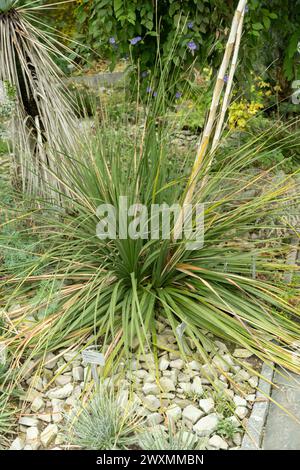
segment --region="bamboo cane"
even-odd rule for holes
[[[239,1],[232,23],[230,32],[222,62],[218,73],[217,80],[214,90],[211,104],[208,119],[203,132],[197,152],[193,167],[188,181],[187,190],[182,209],[178,218],[175,224],[173,237],[175,241],[180,236],[184,214],[184,207],[190,204],[194,193],[196,182],[196,178],[201,167],[212,133],[220,100],[224,85],[224,77],[230,61],[237,39],[237,34],[242,25],[240,27],[241,20],[243,16],[247,0],[239,0]],[[235,59],[236,62],[237,57]]]
[[[229,106],[235,71],[236,70],[239,51],[242,33],[244,17],[244,12],[243,10],[238,27],[237,32],[236,40],[234,48],[233,56],[228,77],[228,81],[226,87],[223,100],[221,111],[217,124],[212,144],[211,151],[214,152],[220,140],[221,135],[225,118],[226,112]]]

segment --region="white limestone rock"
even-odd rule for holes
[[[193,429],[199,437],[204,437],[209,436],[216,430],[219,420],[218,416],[214,413],[206,416],[202,418],[193,426]]]
[[[185,407],[182,413],[182,417],[194,424],[204,415],[203,411],[193,405],[189,405]]]
[[[28,427],[34,427],[38,425],[38,419],[32,417],[24,416],[20,418],[18,422],[19,424],[20,425]]]
[[[49,424],[44,430],[41,434],[41,441],[44,447],[47,448],[55,439],[58,433],[58,428],[56,424]]]
[[[182,412],[181,408],[177,405],[171,405],[166,411],[166,415],[168,419],[174,422],[176,422],[181,418]]]
[[[64,399],[69,397],[72,395],[74,388],[74,386],[70,383],[69,383],[64,386],[60,388],[53,389],[48,391],[47,396],[52,399],[58,398],[56,399]]]
[[[155,383],[149,382],[150,383],[145,382],[147,383],[144,383],[142,390],[145,395],[149,395],[150,394],[154,395],[158,395],[160,391],[158,385]]]
[[[238,408],[238,406],[242,407],[246,407],[247,405],[247,401],[243,398],[237,395],[235,395],[233,399],[234,403]]]
[[[166,358],[165,356],[164,356],[160,358],[159,363],[159,370],[163,371],[167,370],[170,364],[170,363]]]
[[[160,380],[160,385],[163,391],[166,392],[171,392],[176,390],[176,389],[175,385],[173,381],[167,377],[162,377]]]
[[[197,377],[194,377],[191,387],[191,391],[197,395],[201,396],[202,395],[203,395],[204,390],[203,390],[201,378],[199,376],[195,376]]]
[[[84,368],[81,366],[75,366],[77,367],[73,367],[72,373],[74,381],[78,381],[80,382],[84,380]]]
[[[227,450],[228,448],[228,443],[218,435],[214,435],[209,439],[208,444],[208,445],[218,450]]]
[[[199,400],[199,405],[202,410],[207,414],[211,413],[214,409],[215,404],[213,399],[211,398],[206,398],[208,399],[203,399]]]
[[[31,410],[35,413],[36,413],[44,408],[45,406],[44,400],[40,397],[38,395],[33,401],[31,405]]]
[[[238,406],[235,410],[235,414],[239,417],[237,418],[243,419],[247,416],[248,410],[246,407],[242,406]]]
[[[26,434],[26,444],[27,444],[31,445],[33,450],[37,450],[40,446],[39,431],[37,427],[35,426],[31,427],[28,427]]]
[[[52,352],[48,352],[46,356],[44,362],[44,367],[51,370],[55,367],[57,363],[59,358],[57,358]]]
[[[23,450],[25,444],[23,439],[19,437],[18,437],[14,439],[14,440],[11,444],[9,450]]]
[[[145,406],[145,407],[151,411],[157,411],[160,407],[160,401],[156,396],[152,395],[147,395],[143,398],[143,402]]]
[[[183,369],[184,365],[184,361],[183,360],[179,358],[179,359],[174,360],[170,362],[170,367],[176,369],[180,370]]]

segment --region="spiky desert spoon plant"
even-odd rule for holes
[[[120,339],[115,352],[129,351],[137,339],[141,348],[165,348],[156,330],[156,318],[161,315],[165,317],[173,331],[183,355],[190,355],[187,339],[191,339],[205,363],[207,359],[204,346],[213,340],[206,336],[208,331],[219,337],[244,347],[263,360],[274,362],[296,372],[300,370],[300,364],[294,349],[300,344],[299,309],[288,302],[280,280],[284,271],[295,268],[284,264],[288,247],[274,234],[271,240],[267,230],[258,236],[260,227],[267,229],[275,219],[279,223],[289,201],[290,211],[299,199],[298,192],[291,196],[287,192],[296,185],[295,178],[289,176],[275,182],[265,173],[253,173],[246,170],[264,152],[272,151],[269,146],[270,135],[256,138],[227,157],[222,170],[215,172],[211,168],[208,183],[200,194],[195,193],[194,201],[205,203],[204,247],[195,251],[186,250],[187,239],[175,243],[168,239],[99,239],[96,234],[98,204],[113,204],[118,212],[120,196],[128,195],[129,201],[138,201],[150,208],[151,204],[165,202],[170,206],[179,200],[186,180],[178,175],[171,178],[166,170],[171,149],[168,136],[161,130],[157,134],[151,114],[140,139],[135,147],[131,137],[101,126],[94,139],[88,137],[84,154],[73,157],[69,164],[66,186],[72,193],[74,214],[65,214],[63,220],[55,208],[34,214],[34,233],[41,241],[16,275],[2,278],[1,287],[9,302],[17,295],[20,299],[46,278],[53,283],[62,280],[63,286],[56,299],[56,311],[48,311],[47,303],[37,306],[27,302],[18,312],[9,314],[14,327],[4,338],[16,352],[15,359],[17,363],[23,354],[28,357],[66,346],[81,344],[85,338],[92,334],[95,341],[100,341],[104,351],[117,335]],[[44,318],[28,326],[21,319],[44,307]],[[177,326],[185,324],[184,336],[179,337]],[[23,233],[27,238],[32,229],[25,227]],[[132,159],[134,154],[139,156],[136,168]],[[294,134],[293,139],[297,138],[300,143],[300,134]],[[248,197],[249,191],[256,194]],[[253,231],[258,238],[251,237]],[[6,239],[2,236],[2,247]]]
[[[17,0],[0,3],[0,80],[9,82],[16,90],[16,107],[11,129],[13,149],[16,162],[17,171],[22,181],[23,189],[36,194],[44,194],[45,190],[52,185],[52,198],[61,189],[59,183],[52,176],[52,172],[58,172],[64,149],[68,147],[73,148],[75,141],[75,115],[63,89],[60,71],[51,57],[51,53],[62,54],[55,47],[50,38],[36,26],[31,6],[32,2],[23,3]],[[35,5],[34,12],[39,11]]]

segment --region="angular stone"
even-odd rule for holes
[[[246,416],[248,412],[247,408],[243,406],[239,406],[235,409],[235,413],[240,419],[244,419]]]
[[[256,397],[256,395],[254,394],[250,394],[246,396],[246,400],[251,403],[252,402],[254,402]]]
[[[45,404],[43,399],[40,397],[36,397],[33,401],[31,405],[31,410],[35,413],[39,411],[44,408]]]
[[[218,450],[226,450],[228,449],[228,445],[226,441],[219,436],[217,435],[215,435],[211,437],[208,442],[208,445]]]
[[[160,380],[160,386],[161,386],[163,391],[166,392],[171,392],[176,390],[175,386],[172,380],[166,377],[162,377]]]
[[[196,376],[195,378],[194,376],[193,382],[191,386],[191,391],[196,394],[200,396],[202,395],[204,391],[203,392],[202,382],[200,377]]]
[[[43,381],[41,377],[33,376],[27,380],[27,384],[31,387],[41,392],[44,390]]]
[[[156,383],[145,383],[142,389],[144,394],[147,395],[151,394],[154,395],[158,395],[160,391],[159,388]]]
[[[240,446],[242,442],[242,438],[240,433],[235,433],[233,437],[233,441],[236,446]]]
[[[250,377],[249,373],[246,371],[242,369],[240,371],[239,370],[235,376],[235,380],[239,382],[248,381]]]
[[[165,356],[164,356],[160,358],[159,363],[159,369],[162,371],[164,371],[168,369],[170,363],[169,362],[166,358]]]
[[[183,369],[184,365],[184,361],[181,359],[177,359],[170,362],[170,367],[176,369],[180,370]]]
[[[46,411],[37,415],[37,418],[42,421],[48,423],[50,423],[52,419],[51,411],[49,410],[47,411],[46,409]]]
[[[156,381],[156,378],[154,374],[148,374],[144,379],[144,383],[152,383]]]
[[[53,369],[56,365],[58,361],[58,359],[52,352],[48,352],[46,356],[44,362],[44,367],[47,369]]]
[[[22,373],[22,375],[25,380],[32,376],[33,372],[35,368],[35,361],[31,360],[29,361],[24,363]]]
[[[41,441],[44,447],[47,448],[55,439],[58,433],[58,428],[56,424],[49,424],[44,430],[41,434]]]
[[[185,394],[189,394],[191,392],[192,386],[188,381],[188,383],[182,382],[179,383],[179,387]]]
[[[180,372],[178,375],[178,381],[181,382],[188,382],[190,381],[190,377],[189,374],[184,373]]]
[[[215,414],[210,414],[202,418],[193,426],[193,430],[196,432],[198,436],[202,437],[209,436],[215,431],[218,424],[219,419],[217,415]]]
[[[228,419],[232,424],[235,427],[239,427],[241,425],[240,421],[236,418],[237,417],[233,415],[228,418]]]
[[[216,347],[218,348],[220,352],[227,352],[228,350],[227,346],[222,342],[218,340],[214,340],[216,341],[214,342]]]
[[[41,397],[44,395],[42,394],[36,390],[31,388],[32,389],[29,389],[25,395],[21,395],[19,398],[20,401],[33,402],[36,397]]]
[[[182,412],[181,408],[177,405],[173,405],[166,410],[166,415],[170,421],[177,422],[180,418],[182,414]]]
[[[38,425],[38,420],[36,418],[24,416],[20,418],[18,422],[19,424],[20,425],[30,427],[34,427]]]
[[[201,369],[201,364],[197,361],[194,360],[188,363],[188,367],[192,370],[196,371],[200,371]]]
[[[251,377],[250,377],[248,381],[249,385],[253,388],[256,388],[258,384],[258,378],[257,376],[253,376]]]
[[[24,447],[24,441],[20,437],[16,437],[18,438],[15,438],[13,442],[12,442],[10,447],[9,450],[22,450]]]
[[[64,359],[67,363],[72,362],[75,360],[81,360],[81,357],[79,353],[75,351],[67,351],[63,356]]]
[[[253,354],[253,353],[245,349],[242,349],[238,348],[233,352],[233,356],[239,358],[248,358],[252,356]]]
[[[26,436],[26,444],[27,444],[31,445],[34,450],[36,450],[39,448],[40,444],[39,436],[39,432],[38,428],[34,426],[35,427],[30,427],[27,429]]]
[[[215,376],[215,372],[210,364],[206,364],[201,367],[201,373],[203,377],[202,380],[202,384],[203,382],[203,378],[207,379],[205,380],[213,379]]]
[[[211,413],[214,409],[215,404],[213,399],[212,398],[208,398],[206,399],[202,399],[199,401],[199,405],[202,410],[207,414]]]
[[[73,379],[76,381],[80,381],[80,382],[84,380],[84,370],[82,366],[76,366],[78,367],[73,367],[72,373],[73,375]]]
[[[59,376],[55,378],[55,383],[58,387],[62,387],[69,383],[71,383],[72,379],[71,376],[63,375],[59,375]]]
[[[147,419],[147,423],[152,426],[155,425],[159,424],[163,422],[163,416],[159,413],[155,412],[157,413],[151,413],[148,417]]]
[[[170,361],[173,361],[181,358],[181,355],[179,351],[172,351],[174,352],[169,352],[169,355]]]
[[[157,411],[160,407],[160,401],[156,396],[152,395],[147,395],[143,398],[143,402],[145,406],[145,407],[151,411]]]
[[[68,398],[73,392],[74,388],[72,384],[69,383],[67,384],[61,388],[53,389],[48,392],[47,396],[52,399],[52,398],[63,399]]]
[[[237,395],[235,396],[234,396],[233,400],[235,405],[237,406],[246,407],[247,405],[247,401],[243,398]]]
[[[183,418],[188,419],[186,420],[192,421],[190,422],[194,424],[205,414],[198,408],[197,408],[193,405],[189,405],[185,407],[182,414]]]
[[[147,377],[148,376],[148,372],[146,370],[142,369],[136,371],[134,371],[133,374],[136,378],[143,379]]]
[[[219,356],[215,356],[212,361],[215,367],[219,370],[226,372],[228,372],[230,367],[228,366],[230,365]]]

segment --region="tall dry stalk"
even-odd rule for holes
[[[239,0],[239,2],[233,19],[229,36],[220,68],[218,74],[216,84],[214,90],[208,118],[200,141],[193,167],[188,181],[187,188],[182,210],[175,224],[173,236],[175,240],[180,236],[184,213],[184,207],[191,203],[196,185],[196,181],[213,133],[214,128],[217,124],[215,136],[213,143],[213,148],[215,149],[219,141],[226,111],[228,107],[230,95],[232,87],[234,72],[235,72],[241,38],[244,14],[246,4],[248,0]],[[216,118],[224,85],[224,78],[229,67],[231,58],[232,58],[229,75],[221,112],[218,122],[216,123]]]
[[[61,190],[59,183],[59,176],[61,171],[62,155],[65,149],[72,150],[75,144],[75,134],[76,118],[63,87],[60,70],[49,55],[55,50],[46,34],[34,26],[32,11],[38,7],[30,8],[32,2],[24,6],[18,1],[7,0],[0,2],[0,80],[9,82],[16,90],[16,108],[12,122],[11,135],[18,179],[21,179],[23,190],[35,194],[48,196],[50,191],[52,198],[57,199],[57,191]]]

